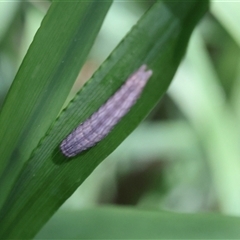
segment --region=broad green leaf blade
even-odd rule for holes
[[[0,124],[1,128],[0,135],[0,179],[1,183],[0,188],[0,206],[1,206],[24,162],[29,158],[30,154],[58,114],[86,58],[112,1],[104,2],[92,2],[78,1],[72,2],[53,3],[45,17],[39,30],[19,70],[8,94],[0,116]]]
[[[194,1],[188,2],[157,2],[143,17],[86,85],[82,89],[73,101],[52,126],[35,151],[17,180],[15,186],[0,213],[1,224],[0,236],[7,238],[21,237],[26,238],[32,237],[50,217],[87,177],[101,161],[115,149],[134,129],[144,118],[154,106],[166,90],[186,49],[188,40],[193,29],[208,7],[208,1]],[[93,113],[120,87],[129,75],[145,62],[153,71],[153,75],[137,103],[106,138],[94,147],[72,159],[64,158],[59,149],[59,145],[69,132]]]
[[[240,230],[239,226],[240,222],[240,218],[221,215],[219,214],[181,214],[157,211],[135,210],[128,208],[105,207],[103,208],[97,208],[74,211],[60,210],[46,225],[39,233],[35,239],[240,239]]]

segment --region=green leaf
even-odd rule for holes
[[[60,210],[46,225],[39,233],[35,239],[240,239],[240,231],[239,226],[240,222],[240,218],[221,215],[219,214],[180,214],[157,211],[136,210],[128,208],[105,207],[103,208],[96,208],[90,209],[69,211],[65,210]]]
[[[69,3],[65,2],[52,4],[42,23],[41,27],[37,33],[33,42],[16,76],[1,112],[0,119],[0,124],[1,128],[0,135],[0,151],[1,155],[0,162],[0,179],[1,183],[0,188],[1,193],[0,198],[0,206],[1,206],[23,164],[29,157],[32,151],[37,145],[39,141],[44,135],[49,127],[56,118],[86,58],[100,28],[103,20],[110,6],[111,2],[102,3],[94,2],[83,2],[79,2]]]
[[[7,31],[11,24],[14,19],[15,15],[19,9],[21,5],[21,2],[19,1],[8,2],[6,1],[1,1],[0,4],[0,41],[1,43]]]
[[[211,9],[211,11],[216,18],[222,25],[239,46],[240,46],[240,34],[238,20],[239,22],[239,14],[240,6],[238,2],[230,1],[229,2],[213,1]]]
[[[185,61],[182,65],[182,69],[178,72],[180,77],[184,74],[184,85],[179,80],[173,87],[169,94],[173,99],[175,103],[184,114],[193,127],[198,136],[201,146],[204,151],[205,160],[208,162],[209,170],[211,174],[211,180],[214,187],[217,198],[220,211],[229,214],[240,214],[240,195],[238,182],[240,182],[240,172],[239,157],[240,153],[238,141],[239,141],[239,131],[237,130],[238,122],[232,111],[232,106],[221,104],[226,101],[224,93],[219,85],[219,81],[207,53],[201,34],[196,30],[190,41],[188,54]],[[186,96],[186,88],[191,89]]]
[[[166,90],[185,52],[189,37],[193,29],[208,7],[208,1],[195,1],[188,2],[158,2],[149,10],[121,43],[88,83],[81,90],[49,130],[29,159],[16,182],[0,214],[0,236],[7,238],[31,238],[61,205],[89,175],[99,163],[115,149],[134,129],[145,117],[158,101]],[[144,63],[148,65],[153,71],[153,75],[138,102],[106,138],[94,147],[72,159],[68,159],[62,155],[59,149],[59,144],[78,124],[86,119],[104,103],[123,83],[131,73]],[[71,68],[72,64],[67,66]]]

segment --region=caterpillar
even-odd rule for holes
[[[114,127],[122,118],[122,117],[128,113],[131,108],[136,102],[140,96],[147,82],[152,74],[152,70],[147,70],[147,65],[142,65],[139,69],[130,76],[115,94],[110,97],[105,103],[85,121],[76,128],[61,142],[60,147],[63,154],[67,157],[73,157],[85,150],[89,149],[105,138]]]

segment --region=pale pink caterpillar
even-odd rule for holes
[[[83,151],[95,145],[108,135],[113,128],[130,109],[134,105],[141,94],[144,87],[152,74],[152,70],[147,70],[147,65],[142,65],[136,72],[132,74],[115,94],[111,97],[94,113],[85,121],[82,123],[65,138],[62,142],[60,146],[62,153],[67,157],[73,157]]]

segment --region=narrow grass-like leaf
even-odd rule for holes
[[[103,20],[110,6],[111,1],[105,2],[92,2],[79,1],[71,2],[53,3],[45,17],[39,30],[16,76],[2,109],[0,117],[0,124],[1,128],[0,135],[0,183],[0,206],[1,206],[23,164],[30,155],[32,151],[43,136],[59,112],[83,64],[101,26]]]
[[[235,1],[228,1],[230,2],[224,1],[213,1],[211,9],[211,11],[213,14],[226,30],[239,46],[240,46],[240,38],[239,23],[238,25],[239,19],[239,13],[240,7],[239,2]]]
[[[0,214],[0,236],[7,238],[27,238],[32,237],[59,207],[75,190],[104,158],[112,152],[133,130],[144,118],[155,105],[166,90],[185,52],[189,37],[195,25],[207,9],[208,1],[195,0],[190,2],[156,2],[152,8],[147,12],[92,78],[84,87],[52,126],[33,154],[20,175]],[[94,147],[70,160],[61,154],[59,147],[61,142],[78,124],[86,119],[104,103],[122,85],[129,75],[145,63],[154,72],[139,100],[107,137]],[[31,229],[28,228],[31,223]]]
[[[240,231],[239,226],[240,222],[240,218],[221,215],[219,214],[181,214],[158,211],[135,210],[128,208],[123,208],[106,207],[102,208],[89,209],[74,211],[60,210],[46,225],[39,233],[35,239],[89,239],[240,239]]]
[[[179,72],[179,77],[184,70],[185,81],[183,85],[180,81],[176,81],[171,91],[169,91],[170,95],[174,100],[177,106],[182,110],[197,133],[206,157],[209,166],[214,187],[218,202],[218,208],[223,212],[227,214],[240,214],[240,194],[239,190],[240,174],[240,165],[239,158],[240,154],[239,145],[239,135],[238,122],[236,120],[231,107],[222,103],[226,101],[224,93],[219,85],[219,80],[210,61],[201,36],[198,31],[195,31],[190,43],[186,62],[182,66]],[[186,96],[186,88],[191,89]],[[188,74],[184,69],[188,69]]]

